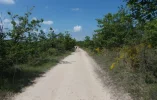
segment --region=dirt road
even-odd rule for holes
[[[111,100],[110,98],[111,96],[108,89],[104,87],[103,87],[94,70],[94,66],[92,65],[93,61],[89,60],[91,59],[87,54],[87,53],[80,49],[78,50],[67,57],[57,65],[45,74],[42,77],[35,80],[36,83],[35,84],[31,86],[26,88],[22,93],[16,95],[13,99],[14,100]]]

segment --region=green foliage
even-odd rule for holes
[[[86,36],[84,42],[85,40],[84,46],[88,48],[88,47],[92,45],[92,42],[89,36]]]
[[[8,14],[11,19],[11,23],[13,27],[6,32],[3,31],[3,23],[1,17],[0,20],[0,90],[8,90],[10,89],[14,91],[21,89],[22,87],[26,83],[31,80],[37,76],[35,74],[39,75],[42,71],[42,70],[38,72],[36,69],[44,69],[43,65],[50,62],[54,64],[58,62],[59,58],[55,58],[57,57],[64,56],[62,55],[67,54],[68,51],[72,51],[75,45],[76,41],[68,32],[56,34],[52,28],[51,27],[48,33],[46,33],[41,29],[41,25],[40,25],[43,21],[43,19],[38,20],[30,20],[31,13],[32,9],[29,10],[31,11],[26,12],[23,16],[17,15],[12,14],[14,13],[8,12]],[[23,66],[24,64],[26,68],[22,68],[19,66]],[[34,66],[32,68],[28,67],[30,66]],[[41,65],[43,68],[39,68]],[[29,71],[25,70],[29,68]],[[15,85],[15,89],[13,88]],[[20,79],[23,78],[25,79]]]
[[[141,22],[146,22],[148,20],[152,20],[157,17],[157,1],[155,0],[123,0],[126,1],[129,8],[132,12],[132,17],[136,19]]]
[[[143,41],[148,42],[146,43],[153,45],[151,46],[156,47],[157,45],[157,40],[156,42],[157,38],[157,19],[154,20],[147,23],[146,24],[144,27],[144,33],[145,33],[143,37]]]
[[[135,23],[130,16],[130,14],[123,8],[122,8],[117,12],[119,13],[113,14],[110,13],[106,15],[105,16],[103,19],[97,19],[98,23],[98,25],[99,29],[94,31],[97,33],[93,36],[93,40],[95,44],[101,46],[99,47],[103,47],[105,46],[106,48],[121,47],[125,44],[130,44],[130,45],[139,40],[132,37],[140,37],[140,35],[135,31],[133,31],[133,29],[135,30],[134,23]]]
[[[72,50],[72,49],[75,45],[75,40],[73,40],[68,32],[64,32],[66,33],[65,36],[64,41],[64,45],[66,50]]]

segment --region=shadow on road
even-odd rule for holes
[[[59,64],[72,64],[73,62],[77,62],[75,61],[60,61]]]

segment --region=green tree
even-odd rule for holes
[[[76,41],[73,39],[72,39],[70,34],[68,33],[70,32],[65,32],[65,34],[64,45],[66,50],[72,50],[72,47],[73,49],[76,44]]]
[[[132,12],[132,17],[140,21],[141,23],[141,21],[144,22],[150,20],[154,20],[152,19],[156,18],[157,14],[157,1],[155,0],[123,0],[126,1],[128,6]]]

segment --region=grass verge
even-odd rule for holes
[[[106,81],[103,81],[105,85],[111,85],[111,83],[114,87],[115,85],[114,89],[119,91],[120,92],[121,90],[125,92],[125,93],[129,93],[133,100],[157,100],[157,83],[154,82],[150,83],[147,82],[146,78],[150,81],[153,79],[151,76],[152,75],[145,75],[151,73],[151,72],[144,73],[140,70],[136,70],[136,71],[132,69],[122,61],[121,61],[117,64],[115,66],[111,71],[110,67],[115,61],[116,56],[117,58],[117,52],[115,51],[106,51],[106,53],[96,54],[87,49],[86,50],[89,54],[89,55],[93,57],[93,58],[98,64],[104,72],[106,74],[101,74],[101,77],[107,77],[104,75],[110,76],[108,77],[112,80],[110,82],[106,83]],[[147,78],[148,76],[150,77],[148,78]],[[118,99],[121,100],[123,99]],[[124,98],[123,100],[125,100]]]

